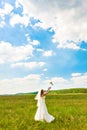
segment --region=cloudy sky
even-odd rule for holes
[[[13,94],[17,93],[26,92],[36,91],[42,88],[46,89],[49,87],[49,83],[51,80],[54,84],[51,89],[55,89],[78,88],[87,88],[87,9],[86,0],[28,0],[0,0],[0,94]]]

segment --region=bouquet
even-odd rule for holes
[[[53,86],[53,82],[51,82],[53,81],[49,82],[49,84]]]

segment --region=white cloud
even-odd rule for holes
[[[57,90],[67,88],[72,87],[70,85],[72,84],[69,84],[69,80],[67,80],[62,77],[54,77],[50,80],[53,81],[54,84],[53,89],[59,89]]]
[[[55,77],[51,79],[54,83],[53,89],[62,89],[75,88],[87,88],[87,74],[86,73],[82,74],[78,73],[74,73],[73,75],[72,73],[72,77],[68,79],[65,79],[61,77]]]
[[[23,5],[23,14],[27,14],[30,16],[28,17],[33,17],[40,20],[42,22],[40,23],[36,23],[35,27],[36,26],[40,26],[45,29],[49,28],[50,26],[55,32],[55,33],[53,37],[53,41],[55,41],[59,43],[59,46],[57,47],[63,47],[65,42],[67,45],[66,44],[65,48],[79,49],[79,48],[76,43],[82,40],[86,40],[87,42],[87,12],[87,8],[85,2],[86,4],[86,0],[82,0],[78,2],[78,0],[74,0],[68,1],[68,4],[65,0],[59,1],[61,0],[54,0],[50,2],[47,0],[44,3],[44,0],[39,1],[31,0],[26,0],[26,2],[25,2],[22,0],[18,0],[16,1],[22,5]],[[71,40],[75,42],[75,44],[71,44],[66,41]]]
[[[80,49],[80,47],[76,45],[76,44],[72,42],[72,43],[59,44],[57,47],[60,48],[65,48],[78,50]]]
[[[0,80],[0,94],[10,94],[21,93],[22,91],[22,93],[26,92],[30,92],[38,90],[40,88],[39,84],[40,86],[40,82],[41,78],[40,80],[40,75],[32,74],[30,75],[29,75],[25,77],[21,78],[17,78],[9,79]]]
[[[37,49],[38,52],[44,52],[44,50],[42,49]]]
[[[70,76],[74,77],[81,76],[81,73],[72,73],[72,75]]]
[[[29,22],[29,17],[27,15],[21,16],[17,14],[13,14],[11,17],[10,21],[10,25],[14,27],[15,24],[21,24],[27,26],[28,26]]]
[[[25,34],[25,36],[27,40],[28,43],[35,46],[39,45],[41,43],[37,40],[35,40],[31,41],[29,34]]]
[[[6,42],[1,42],[0,45],[0,65],[2,63],[9,62],[13,62],[18,61],[25,60],[29,58],[33,55],[33,52],[34,48],[32,47],[33,46],[28,44],[24,46],[12,46],[10,43]]]
[[[28,33],[26,34],[25,35],[27,42],[29,42],[30,44],[31,40],[29,34]]]
[[[43,54],[43,56],[44,56],[48,57],[53,55],[53,51],[51,50],[47,50],[49,51],[45,51]]]
[[[86,87],[87,89],[87,74],[84,74],[76,77],[72,77],[71,80],[72,83],[74,87]]]
[[[7,3],[5,3],[3,8],[0,8],[0,19],[1,17],[0,22],[0,28],[4,27],[6,23],[5,22],[5,15],[6,15],[10,14],[13,9],[13,6]]]
[[[33,40],[32,45],[39,45],[40,44],[38,40]]]
[[[10,13],[11,13],[12,9],[13,11],[13,6],[7,3],[5,3],[4,8],[0,8],[0,16],[2,17]]]
[[[45,72],[49,69],[46,68],[42,70],[44,71]]]
[[[0,22],[0,28],[3,28],[5,25],[5,21],[3,20],[1,21]]]
[[[11,67],[15,68],[13,67],[22,67],[25,68],[23,67],[30,69],[39,68],[44,66],[46,64],[43,62],[22,62],[18,63],[11,64]]]
[[[31,74],[26,76],[22,78],[18,78],[8,79],[0,80],[0,94],[11,94],[28,92],[36,91],[42,88],[45,89],[47,89],[49,85],[49,82],[52,81],[54,85],[52,87],[53,90],[67,89],[70,88],[87,88],[87,73],[84,73],[84,74],[76,76],[77,77],[72,77],[68,79],[64,79],[63,77],[54,77],[48,80],[49,79],[44,79],[43,80],[42,75],[35,74]]]

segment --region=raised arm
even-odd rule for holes
[[[43,96],[47,95],[49,92],[51,88],[50,86],[47,91],[43,93]]]

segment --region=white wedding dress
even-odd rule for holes
[[[49,123],[53,121],[55,118],[51,115],[49,114],[45,103],[45,96],[41,97],[39,95],[39,98],[36,97],[35,99],[37,100],[37,106],[38,106],[34,119],[37,121],[44,121],[44,120]]]

